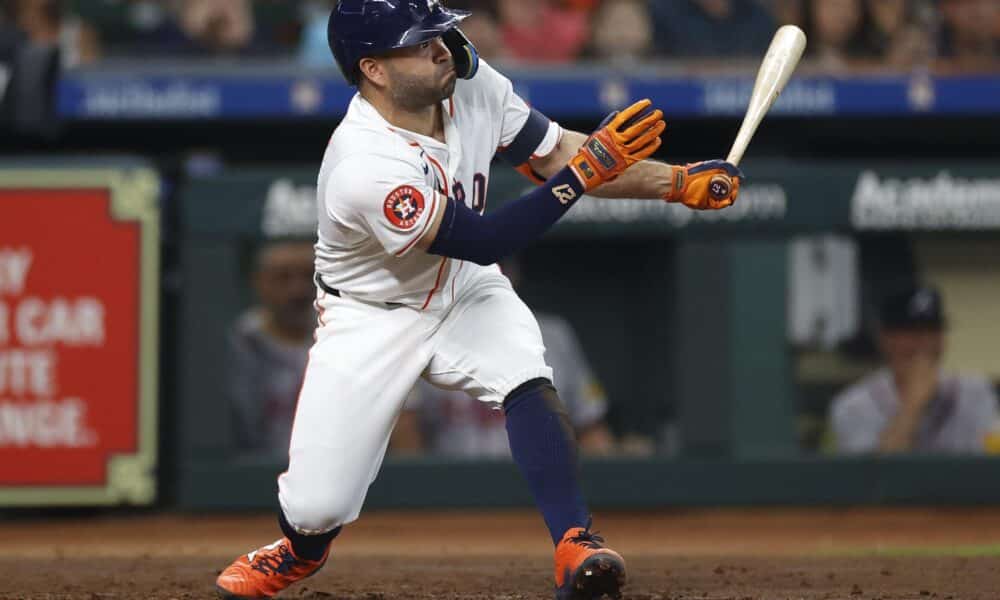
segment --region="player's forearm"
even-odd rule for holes
[[[481,215],[449,198],[439,221],[417,245],[430,253],[474,262],[483,265],[492,264],[522,249],[546,232],[583,194],[584,186],[568,166],[549,179],[545,184],[485,215]]]
[[[589,192],[593,196],[605,198],[629,198],[662,200],[672,184],[673,170],[672,166],[666,163],[652,160],[647,160],[636,164],[616,179],[600,186]]]
[[[634,165],[615,179],[588,192],[592,196],[607,198],[633,198],[662,200],[665,194],[671,189],[673,169],[669,164],[651,160],[645,160]],[[547,178],[563,167],[579,150],[588,137],[580,132],[565,130],[555,150],[542,161],[532,163],[533,168]]]

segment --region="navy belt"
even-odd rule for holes
[[[340,297],[341,295],[340,291],[336,289],[331,287],[324,282],[320,274],[317,271],[314,275],[314,280],[317,286],[322,290],[327,293],[335,296]]]
[[[320,274],[317,271],[314,275],[314,280],[317,286],[322,290],[327,293],[337,297],[342,297],[340,290],[332,287],[325,283]],[[380,303],[390,308],[394,308],[404,306],[402,303],[390,302],[375,302]]]

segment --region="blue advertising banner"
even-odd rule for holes
[[[247,67],[190,71],[154,67],[150,69],[85,70],[66,73],[58,86],[58,115],[70,120],[304,118],[340,118],[354,92],[335,71],[303,71],[297,68],[256,70]],[[645,74],[625,75],[599,70],[577,68],[564,71],[507,71],[519,93],[533,105],[553,118],[590,118],[646,96],[666,106],[671,117],[740,117],[745,111],[753,85],[753,77],[667,77]],[[794,78],[771,111],[774,116],[868,116],[901,117],[920,115],[987,115],[1000,113],[1000,76],[936,76],[917,74],[844,77],[818,76]]]

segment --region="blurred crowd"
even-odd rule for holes
[[[878,68],[904,69],[928,66],[966,70],[996,70],[1000,45],[1000,3],[996,0],[444,0],[450,6],[474,11],[462,27],[487,59],[508,64],[564,64],[577,61],[592,61],[624,66],[643,61],[672,60],[695,61],[699,64],[760,57],[778,25],[794,23],[806,30],[810,40],[807,57],[820,69],[830,71]],[[4,0],[0,5],[0,25],[15,26],[37,43],[59,45],[65,66],[92,63],[106,58],[185,57],[293,58],[311,66],[333,66],[326,43],[326,20],[333,0]]]

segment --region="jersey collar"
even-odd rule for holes
[[[359,92],[355,98],[362,117],[366,119],[372,119],[392,131],[411,141],[418,143],[421,147],[445,150],[454,155],[457,145],[461,145],[451,112],[453,104],[451,98],[446,99],[441,102],[444,129],[445,133],[445,144],[435,138],[393,125],[384,118]]]

